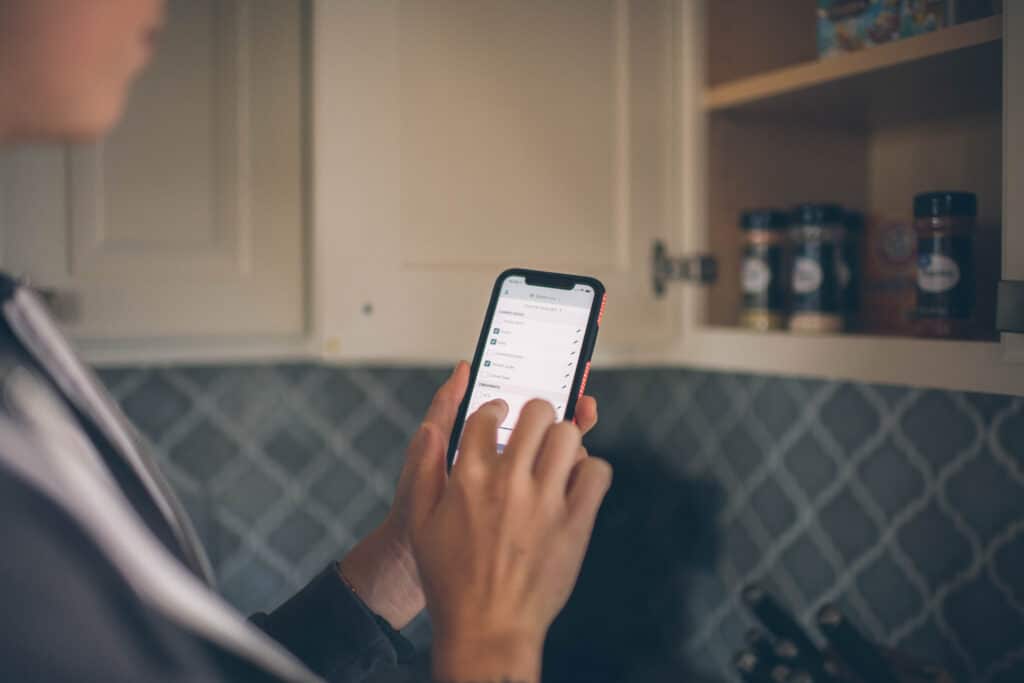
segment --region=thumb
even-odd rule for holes
[[[446,455],[447,443],[436,426],[430,423],[422,423],[410,446],[407,464],[411,466],[410,497],[410,507],[414,526],[418,527],[430,516],[443,494],[447,481]]]

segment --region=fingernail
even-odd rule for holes
[[[509,407],[506,401],[499,398],[489,401],[487,405],[497,408],[502,415],[503,416],[507,415],[509,411]]]

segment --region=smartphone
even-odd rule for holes
[[[573,419],[577,401],[583,394],[606,300],[605,289],[601,282],[591,277],[511,268],[500,274],[494,285],[473,360],[468,390],[460,407],[451,437],[447,457],[449,468],[456,462],[465,419],[486,402],[499,398],[506,401],[510,409],[497,434],[497,449],[500,454],[506,445],[524,404],[535,397],[547,400],[555,409],[558,420]]]

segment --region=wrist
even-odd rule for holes
[[[341,578],[372,611],[386,620],[397,630],[405,627],[426,605],[414,559],[407,545],[394,534],[387,521],[355,545],[338,565]]]
[[[432,673],[434,680],[455,683],[470,681],[521,683],[536,683],[540,681],[543,638],[530,635],[508,634],[485,635],[478,632],[466,634],[438,632],[435,637],[432,649]]]

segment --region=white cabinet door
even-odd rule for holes
[[[655,237],[670,242],[678,221],[676,119],[681,88],[675,79],[674,3],[670,0],[320,0],[314,4],[314,215],[317,248],[318,304],[325,353],[335,358],[446,362],[471,353],[495,275],[511,265],[598,276],[608,287],[608,308],[597,353],[606,357],[667,346],[678,330],[678,293],[655,299],[650,285],[649,254]]]
[[[109,138],[91,147],[28,147],[4,153],[1,223],[6,233],[2,255],[7,270],[30,277],[37,286],[58,291],[69,314],[64,323],[76,338],[101,345],[126,340],[301,335],[305,325],[303,267],[302,3],[295,1],[171,0],[168,23],[156,59],[133,91],[125,119]]]

